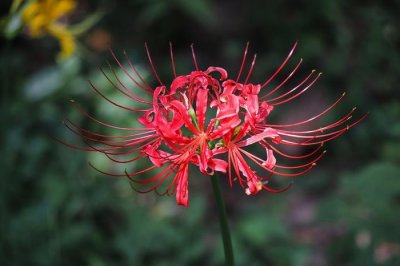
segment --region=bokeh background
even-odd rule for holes
[[[110,45],[120,57],[126,51],[149,82],[154,82],[145,55],[144,42],[148,42],[156,65],[165,81],[172,78],[169,57],[169,40],[173,43],[179,74],[192,70],[190,44],[194,42],[201,69],[211,65],[224,67],[235,76],[246,42],[251,41],[250,53],[258,53],[258,59],[252,82],[263,82],[282,61],[296,40],[300,43],[289,66],[304,57],[303,74],[315,68],[324,73],[317,86],[292,104],[288,104],[273,116],[274,121],[293,121],[314,113],[346,91],[348,95],[339,106],[320,122],[327,123],[357,105],[359,116],[369,112],[368,118],[343,136],[327,145],[328,155],[309,173],[295,179],[293,189],[281,194],[260,193],[253,197],[245,196],[241,187],[230,189],[226,181],[222,181],[232,233],[237,265],[400,265],[400,9],[400,1],[350,1],[346,0],[328,1],[275,1],[147,0],[111,1],[80,0],[78,9],[68,17],[67,22],[79,21],[95,12],[102,12],[101,20],[80,36],[77,52],[67,60],[57,60],[58,42],[50,37],[33,39],[24,31],[13,37],[2,36],[0,47],[1,102],[0,189],[0,265],[85,265],[96,266],[127,265],[219,265],[223,263],[223,251],[209,178],[193,172],[190,177],[190,208],[176,207],[174,198],[136,194],[125,179],[113,179],[100,174],[89,167],[88,161],[112,168],[111,164],[101,156],[74,151],[51,140],[51,135],[77,144],[77,140],[60,123],[66,116],[83,125],[92,125],[68,103],[72,98],[105,120],[125,126],[133,124],[131,114],[115,108],[93,93],[86,80],[91,80],[110,97],[125,103],[125,99],[113,89],[100,72],[98,65],[115,65],[107,49]],[[1,18],[9,16],[10,1],[0,1]]]

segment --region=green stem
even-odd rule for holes
[[[219,217],[221,233],[223,242],[225,257],[225,264],[228,266],[233,266],[234,264],[234,259],[231,239],[225,207],[224,201],[221,193],[221,189],[218,176],[219,175],[215,174],[211,177],[212,182],[214,195],[216,200]]]

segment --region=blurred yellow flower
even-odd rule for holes
[[[73,54],[76,48],[75,38],[72,32],[68,28],[66,24],[60,21],[60,19],[74,11],[77,5],[76,0],[34,0],[29,3],[23,11],[22,18],[28,29],[29,33],[32,38],[39,38],[47,35],[51,35],[59,41],[61,49],[59,56],[63,59],[67,58]]]

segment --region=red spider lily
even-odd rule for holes
[[[110,65],[111,75],[101,70],[110,83],[120,92],[142,107],[138,109],[121,105],[104,96],[95,86],[91,84],[92,89],[112,104],[131,112],[140,114],[138,121],[142,126],[137,128],[119,127],[100,121],[84,111],[78,105],[78,111],[99,125],[125,132],[118,135],[106,135],[82,128],[68,119],[64,124],[74,133],[85,140],[87,147],[67,146],[86,151],[100,152],[116,163],[130,163],[141,160],[151,161],[151,165],[138,171],[121,173],[109,173],[96,169],[105,174],[118,177],[128,177],[132,183],[144,185],[145,189],[137,191],[144,193],[154,191],[162,195],[176,195],[177,204],[188,206],[188,191],[189,165],[197,166],[200,172],[206,175],[213,175],[215,171],[227,173],[230,185],[237,180],[248,195],[254,194],[263,189],[272,192],[280,192],[288,189],[290,185],[282,189],[274,189],[268,186],[268,182],[272,175],[294,177],[308,172],[325,153],[321,150],[322,144],[339,136],[361,121],[365,116],[353,121],[352,116],[355,108],[335,122],[319,128],[306,130],[297,130],[296,127],[309,124],[320,118],[336,106],[343,99],[344,94],[319,114],[299,122],[288,124],[270,124],[269,119],[270,113],[281,105],[298,97],[314,85],[320,76],[313,71],[296,85],[275,96],[294,75],[302,63],[302,59],[282,82],[272,88],[266,88],[285,66],[291,57],[298,43],[296,43],[287,57],[274,73],[262,84],[247,83],[255,66],[256,55],[243,82],[241,79],[247,57],[248,43],[245,50],[239,72],[235,80],[229,79],[227,71],[219,67],[210,67],[203,71],[199,69],[192,45],[192,54],[195,70],[187,75],[177,75],[172,48],[170,45],[171,64],[174,78],[168,87],[162,82],[152,61],[149,50],[146,44],[146,50],[150,66],[159,85],[154,88],[148,84],[125,54],[130,68],[125,67],[113,52],[111,52],[117,64],[132,83],[126,85]],[[284,146],[304,146],[313,147],[310,153],[300,155],[289,154],[283,151]],[[258,145],[265,155],[256,155],[246,148]],[[287,165],[277,164],[276,155],[279,159],[293,160],[294,164]],[[137,96],[136,90],[139,90],[148,97]],[[137,177],[151,172],[151,177]]]

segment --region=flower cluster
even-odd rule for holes
[[[113,71],[113,77],[103,71],[107,78],[118,91],[144,107],[140,109],[123,106],[107,98],[92,84],[92,88],[112,104],[136,113],[141,113],[138,122],[143,126],[136,128],[119,127],[105,123],[82,111],[87,117],[104,126],[127,132],[119,135],[105,135],[82,128],[71,121],[66,120],[66,126],[76,134],[83,138],[90,147],[77,149],[104,153],[111,160],[118,163],[129,163],[143,159],[151,161],[150,166],[130,173],[105,173],[114,176],[126,176],[134,183],[145,185],[146,189],[140,192],[155,191],[160,194],[175,195],[177,204],[187,206],[189,201],[188,183],[189,179],[189,166],[194,165],[203,175],[213,175],[215,171],[226,173],[231,187],[235,181],[241,185],[247,195],[253,195],[264,189],[271,192],[285,191],[290,185],[282,189],[273,189],[268,185],[272,174],[292,177],[307,173],[325,153],[321,148],[322,144],[339,136],[364,118],[351,121],[353,110],[331,124],[315,129],[299,130],[297,126],[304,126],[324,115],[340,102],[344,95],[318,114],[305,120],[288,124],[271,124],[268,117],[277,107],[298,97],[314,85],[321,75],[313,71],[296,85],[279,93],[301,65],[302,59],[286,77],[271,89],[266,88],[288,62],[297,44],[296,43],[288,56],[271,77],[261,84],[248,83],[255,63],[255,56],[246,75],[242,75],[247,57],[248,45],[245,50],[240,69],[235,79],[229,78],[226,70],[219,67],[210,67],[200,71],[192,45],[192,53],[195,70],[187,75],[177,75],[171,47],[170,52],[174,78],[170,84],[164,84],[159,77],[146,45],[146,49],[151,68],[159,84],[155,89],[147,83],[128,59],[130,69],[126,68],[113,53],[116,62],[135,87],[149,97],[140,97]],[[306,154],[297,155],[284,152],[284,146],[310,146]],[[277,163],[277,157],[293,160],[294,164],[286,165]],[[259,156],[251,152],[250,146],[256,146]],[[149,177],[137,177],[147,172],[155,172]],[[120,160],[119,156],[131,155],[131,158]]]

